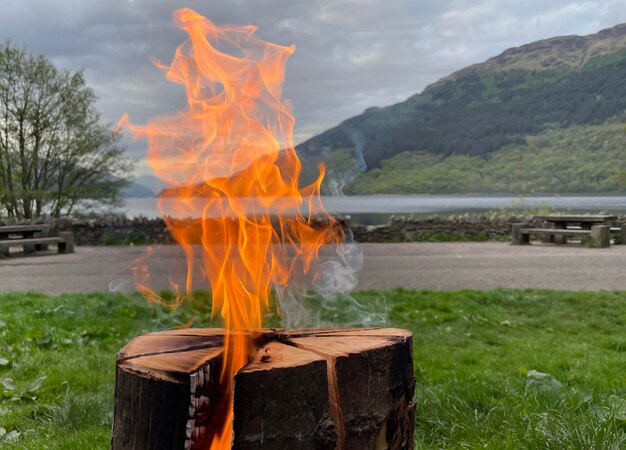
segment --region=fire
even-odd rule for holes
[[[211,285],[213,314],[221,316],[225,328],[229,330],[225,344],[222,384],[227,395],[231,396],[234,374],[248,362],[249,343],[238,330],[261,329],[263,312],[269,308],[270,292],[274,286],[286,286],[295,267],[310,273],[316,267],[318,252],[322,245],[341,242],[342,231],[322,207],[319,188],[325,171],[320,166],[320,176],[313,185],[301,188],[298,183],[301,165],[293,145],[292,134],[295,119],[280,95],[285,65],[294,48],[266,42],[256,37],[254,26],[218,26],[191,9],[180,9],[173,14],[177,24],[190,38],[178,48],[171,64],[163,68],[169,81],[183,85],[187,96],[187,109],[172,115],[154,119],[144,126],[126,124],[135,134],[146,138],[149,146],[148,161],[155,173],[173,187],[169,196],[162,194],[159,204],[171,234],[184,250],[187,260],[187,280],[183,292],[191,292],[194,284],[194,261],[201,259],[202,270]],[[223,427],[213,438],[211,450],[229,449],[232,435],[232,407]],[[139,287],[154,299],[156,295],[144,286]],[[324,215],[323,222],[315,218],[320,214]],[[184,293],[176,303],[185,301]]]

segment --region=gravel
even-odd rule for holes
[[[574,244],[563,246],[536,244],[529,246],[512,246],[506,243],[464,243],[451,243],[361,244],[364,255],[364,268],[359,273],[358,289],[388,289],[397,287],[438,290],[512,288],[538,288],[568,290],[626,290],[626,246],[613,246],[603,249],[593,249]],[[67,255],[14,256],[0,260],[0,292],[21,291],[34,291],[48,294],[100,292],[110,290],[128,292],[135,289],[130,267],[146,264],[150,267],[150,276],[156,289],[168,288],[169,280],[183,281],[186,266],[180,249],[175,246],[155,246],[147,258],[146,247],[78,247],[76,253]]]

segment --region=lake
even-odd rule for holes
[[[516,210],[544,208],[561,211],[582,212],[626,212],[626,196],[571,195],[555,196],[537,196],[519,197],[508,195],[373,195],[365,196],[323,197],[324,206],[331,212],[338,214],[350,214],[354,223],[385,223],[391,214],[414,214],[418,216],[438,214],[478,213],[501,209]],[[155,198],[127,199],[126,214],[131,217],[142,215],[148,217],[160,217]]]

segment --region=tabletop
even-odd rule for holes
[[[44,224],[40,224],[38,225],[20,225],[0,226],[0,233],[14,233],[29,232],[33,232],[49,230],[52,226]]]
[[[552,215],[541,215],[533,216],[534,218],[550,222],[575,222],[580,223],[584,222],[599,223],[604,223],[616,220],[618,216],[614,215],[606,214],[591,215],[587,214],[581,215],[573,215],[556,214]]]

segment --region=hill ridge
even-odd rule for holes
[[[577,35],[567,35],[553,37],[510,48],[500,54],[481,63],[477,63],[457,71],[439,80],[436,84],[457,80],[472,75],[478,75],[499,70],[510,70],[514,69],[529,70],[544,70],[560,68],[581,68],[594,57],[610,54],[620,50],[626,48],[626,23],[621,23],[593,34],[583,36]]]

